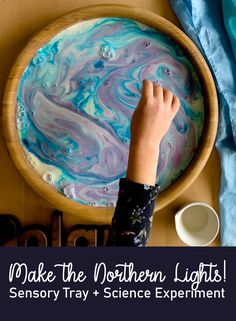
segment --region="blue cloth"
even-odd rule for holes
[[[221,177],[221,186],[219,198],[221,221],[221,246],[236,246],[236,65],[233,53],[227,32],[225,28],[222,9],[222,1],[225,1],[224,6],[229,5],[234,0],[169,0],[185,31],[198,47],[205,58],[213,74],[218,92],[219,104],[219,123],[216,141],[216,146],[219,152],[221,159],[222,176]]]
[[[223,0],[222,2],[222,6],[224,22],[230,41],[232,49],[234,54],[234,58],[236,59],[236,0]]]

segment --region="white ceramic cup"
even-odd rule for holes
[[[210,244],[216,237],[219,231],[219,224],[220,226],[218,215],[212,207],[205,203],[195,202],[196,203],[191,203],[179,210],[175,215],[175,225],[177,233],[180,238],[186,245],[191,246],[206,246]]]

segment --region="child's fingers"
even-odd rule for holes
[[[180,105],[180,101],[178,97],[177,96],[173,96],[172,104],[171,105],[172,109],[175,114],[178,112]]]
[[[149,80],[143,80],[142,96],[145,98],[152,98],[153,96],[153,83]]]
[[[160,99],[162,102],[163,100],[163,90],[161,86],[156,84],[154,84],[153,87],[153,93],[154,97]]]
[[[164,103],[165,103],[171,106],[171,105],[173,98],[173,94],[170,90],[163,88],[163,97]]]

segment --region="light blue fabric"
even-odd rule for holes
[[[223,0],[222,3],[223,16],[224,20],[224,24],[226,28],[230,41],[232,49],[234,54],[234,58],[236,59],[236,0]]]
[[[214,77],[218,92],[219,104],[219,124],[216,142],[216,146],[220,154],[222,171],[220,195],[219,196],[221,220],[221,242],[222,246],[236,246],[236,62],[231,47],[228,35],[224,25],[222,10],[222,1],[225,1],[224,6],[235,0],[170,0],[171,4],[181,23],[185,31],[202,52],[211,70]]]

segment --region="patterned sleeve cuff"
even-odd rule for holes
[[[142,199],[144,198],[143,202],[144,201],[148,198],[149,199],[154,197],[155,199],[158,194],[160,189],[160,187],[159,185],[155,185],[155,186],[137,183],[129,180],[125,178],[121,178],[120,180],[119,187],[120,187],[119,194],[123,194],[121,193],[127,194],[127,196],[131,196],[137,198],[138,194],[142,193]]]
[[[160,189],[158,185],[153,186],[149,185],[146,185],[130,181],[124,178],[120,179],[120,187],[116,209],[113,217],[109,240],[107,245],[145,246],[148,237],[152,221],[153,212],[155,201]]]

